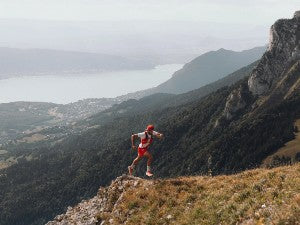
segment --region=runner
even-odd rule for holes
[[[138,155],[134,160],[131,166],[128,167],[129,175],[132,175],[132,173],[134,169],[137,164],[144,156],[148,158],[147,164],[147,168],[146,175],[149,176],[153,176],[152,172],[151,171],[151,163],[153,159],[153,158],[149,151],[148,150],[149,145],[151,144],[153,140],[153,136],[155,136],[158,138],[162,138],[163,136],[164,135],[155,131],[154,130],[154,126],[152,125],[148,125],[145,131],[137,134],[133,134],[131,137],[132,149],[136,150],[136,146],[134,144],[135,138],[139,137],[141,140],[141,142],[138,147]]]

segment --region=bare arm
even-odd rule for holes
[[[137,134],[132,134],[131,139],[132,149],[136,149],[136,146],[134,144],[135,138],[139,137],[138,136]]]
[[[156,137],[160,139],[163,138],[163,134],[158,132],[157,131]]]

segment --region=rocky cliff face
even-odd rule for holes
[[[247,106],[247,101],[242,93],[249,93],[258,100],[253,103],[252,108],[255,108],[270,99],[271,99],[274,104],[275,96],[284,96],[287,93],[283,93],[284,91],[289,92],[294,84],[298,82],[299,78],[297,71],[299,70],[299,66],[298,66],[300,58],[300,11],[296,11],[292,19],[280,19],[270,28],[270,39],[269,48],[262,57],[259,63],[250,75],[247,85],[242,85],[228,96],[226,106],[224,110],[223,117],[229,120],[239,111]],[[293,72],[292,79],[291,78],[291,69]],[[282,93],[280,95],[276,92]]]
[[[270,41],[268,50],[266,51],[257,67],[254,69],[248,81],[249,90],[255,95],[261,95],[266,94],[269,90],[273,88],[276,83],[284,74],[287,68],[295,61],[300,59],[300,50],[299,46],[300,34],[300,20],[299,11],[297,11],[292,19],[283,19],[279,20],[271,27],[270,32]]]

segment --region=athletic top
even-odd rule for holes
[[[144,132],[139,133],[137,134],[139,138],[140,137],[141,139],[141,143],[139,144],[139,148],[146,148],[152,143],[153,137],[154,134],[155,135],[159,134],[157,133],[159,132],[153,131],[153,132],[153,136],[148,133],[147,132],[148,139],[146,139],[146,133]]]

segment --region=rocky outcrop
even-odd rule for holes
[[[283,19],[279,20],[271,27],[270,32],[270,39],[269,48],[263,56],[258,65],[253,71],[248,81],[249,90],[255,95],[259,95],[258,96],[266,94],[269,90],[273,88],[276,83],[282,76],[288,67],[296,60],[300,59],[300,48],[299,44],[300,36],[300,21],[299,16],[300,12],[298,10],[292,19]]]
[[[84,200],[76,206],[72,207],[68,207],[67,212],[63,214],[56,216],[53,221],[48,222],[46,225],[72,225],[76,224],[85,225],[91,225],[116,224],[112,219],[106,219],[112,217],[117,217],[120,212],[116,209],[119,203],[122,201],[123,193],[138,186],[144,185],[146,190],[148,186],[153,181],[148,181],[137,177],[122,175],[114,180],[110,186],[105,188],[103,187],[100,188],[96,196],[89,200]]]
[[[232,91],[228,97],[222,116],[217,121],[215,126],[218,126],[223,119],[230,120],[239,112],[252,103],[252,109],[258,108],[266,103],[271,104],[278,102],[290,89],[293,85],[292,81],[297,82],[297,71],[292,73],[295,74],[292,79],[285,76],[289,76],[291,68],[295,68],[292,70],[297,70],[300,58],[300,11],[296,11],[292,19],[280,19],[270,28],[270,39],[269,48],[262,57],[257,66],[251,73],[248,80],[247,85],[242,85]],[[256,99],[258,101],[252,102],[246,101],[250,94],[252,99]]]
[[[243,97],[245,89],[244,90],[243,86],[238,87],[240,88],[234,90],[228,97],[226,103],[224,111],[224,115],[227,120],[228,120],[232,119],[233,115],[241,109],[242,109],[246,106],[246,102]]]
[[[300,17],[300,9],[298,12],[297,10],[294,14],[294,18],[295,18],[299,19]]]

